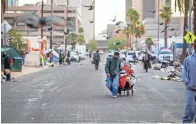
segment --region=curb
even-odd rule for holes
[[[29,74],[35,73],[43,70],[48,68],[49,67],[44,67],[44,68],[34,71],[30,72],[26,72],[14,75],[11,76],[15,77],[19,77]]]

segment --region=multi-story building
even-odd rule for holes
[[[158,1],[160,2],[159,6],[159,10],[166,2],[166,0],[126,0],[125,5],[126,13],[127,13],[130,8],[133,8],[137,10],[140,14],[140,19],[143,20],[146,18],[155,18],[159,15],[157,15],[158,5]],[[127,17],[126,16],[125,14],[125,17],[127,22],[129,21]],[[173,0],[171,0],[169,4],[171,5],[171,2],[173,2]],[[155,13],[151,12],[153,11],[157,11]]]
[[[116,33],[115,34],[116,29],[116,25],[114,24],[107,24],[107,36],[111,37],[110,38],[114,37]]]
[[[95,0],[72,0],[68,0],[68,4],[70,4],[67,6],[73,7],[77,7],[80,11],[78,12],[81,12],[82,23],[81,25],[84,29],[84,36],[86,41],[88,42],[90,40],[94,39],[95,31],[95,23],[89,23],[89,20],[94,20],[95,18],[95,9],[90,11],[86,7],[82,7],[82,5],[89,5],[89,6],[93,4],[95,5]],[[54,4],[61,5],[67,5],[67,0],[53,0],[54,2]],[[51,0],[47,0],[47,4],[51,4]],[[92,2],[94,1],[94,3]]]
[[[18,4],[18,0],[6,0],[7,6],[17,6]]]
[[[81,8],[82,18],[82,27],[84,27],[84,36],[87,42],[90,40],[95,39],[95,23],[97,22],[91,23],[88,21],[90,20],[95,20],[95,14],[96,6],[93,10],[89,11],[88,8],[84,7]],[[94,6],[96,1],[97,0],[82,0],[82,5],[89,5],[89,6],[93,4]]]
[[[164,37],[164,33],[160,33],[164,31],[164,24],[160,25],[158,31],[158,24],[164,22],[159,16],[161,7],[165,5],[166,4],[166,0],[126,0],[126,10],[127,10],[132,7],[133,8],[137,10],[140,14],[140,20],[143,20],[143,24],[145,25],[146,33],[144,38],[143,36],[143,40],[145,40],[146,37],[150,37],[154,40],[152,41],[158,42],[163,45]],[[169,37],[173,37],[175,39],[169,38],[168,37],[168,44],[170,44],[169,42],[176,41],[182,41],[182,37],[181,39],[179,38],[183,36],[183,17],[175,17],[173,14],[171,21],[169,25],[168,31],[168,35]],[[174,0],[171,0],[167,5],[171,6],[172,10],[174,10],[173,4],[171,3],[174,3]],[[126,21],[129,22],[128,18]],[[159,18],[159,23],[158,20],[158,16]],[[159,37],[159,42],[158,39],[158,35]],[[173,29],[175,30],[170,30]]]
[[[17,22],[16,19],[21,17],[19,16],[24,16],[25,14],[29,14],[36,11],[36,14],[40,16],[41,16],[41,6],[37,5],[31,5],[27,6],[27,5],[25,6],[16,6],[8,7],[4,15],[5,20],[7,20],[13,27],[14,28],[21,32],[23,36],[39,36],[40,34],[40,29],[31,29],[27,27],[24,23]],[[78,32],[78,30],[81,24],[81,16],[78,12],[78,9],[73,7],[71,8],[69,8],[68,14],[68,18],[72,19],[70,20],[68,24],[68,28],[72,30],[72,32]],[[59,43],[63,44],[64,42],[64,28],[65,30],[66,26],[60,26],[62,27],[56,26],[54,26],[53,31],[53,42],[55,43]],[[53,15],[56,16],[60,17],[66,20],[67,16],[67,10],[66,6],[61,6],[55,5],[53,8]],[[44,11],[43,16],[46,17],[51,15],[51,6],[47,5],[44,5]],[[47,31],[45,28],[44,30],[44,36],[47,36],[48,39],[50,39],[50,31]]]

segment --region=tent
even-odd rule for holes
[[[45,55],[52,51],[53,56],[54,54],[52,62],[59,62],[59,55],[56,51],[51,49],[47,49],[44,53]]]
[[[40,66],[41,62],[40,64],[40,51],[32,51],[28,53],[25,57],[25,61],[24,65],[29,66],[36,66],[34,67],[39,66]]]

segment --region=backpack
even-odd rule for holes
[[[149,56],[150,55],[146,54],[144,56],[144,61],[149,61]]]

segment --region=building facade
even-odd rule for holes
[[[17,22],[16,19],[21,17],[19,16],[24,16],[25,14],[29,14],[36,11],[37,16],[41,16],[41,6],[34,5],[30,5],[28,6],[12,6],[7,9],[4,15],[4,19],[8,21],[12,26],[14,28],[21,32],[23,36],[40,36],[40,29],[31,29],[27,27],[24,23]],[[78,10],[77,8],[69,8],[68,14],[68,18],[70,18],[70,20],[68,24],[68,28],[71,29],[72,32],[78,32],[78,30],[81,24],[81,15],[79,15]],[[66,26],[58,27],[60,26],[54,26],[53,31],[53,40],[54,44],[56,43],[63,44],[64,42],[64,28],[65,30]],[[67,10],[66,6],[57,6],[57,5],[53,7],[53,15],[59,17],[60,17],[66,20],[67,16]],[[46,5],[44,5],[44,11],[43,16],[46,17],[51,15],[51,7]],[[47,29],[44,29],[44,36],[47,36],[48,39],[50,39],[50,31],[47,31]]]
[[[84,36],[87,42],[91,40],[95,39],[95,23],[97,22],[91,23],[88,21],[90,20],[95,20],[95,14],[96,6],[93,10],[89,11],[88,8],[84,7],[81,8],[82,18],[82,27],[84,27]],[[97,0],[82,0],[81,6],[82,5],[87,5],[89,6],[93,4],[94,6],[96,1]]]
[[[125,4],[126,14],[130,8],[133,8],[137,10],[140,14],[140,19],[143,20],[147,18],[157,18],[158,16],[157,12],[158,10],[158,1],[160,2],[159,6],[159,10],[164,4],[165,6],[166,0],[126,0]],[[129,22],[128,16],[127,18],[125,13],[126,22]],[[173,3],[174,1],[172,0],[169,3],[170,6],[172,1]],[[153,11],[157,11],[155,13],[151,12]]]
[[[7,6],[17,6],[18,4],[18,0],[6,0]]]

